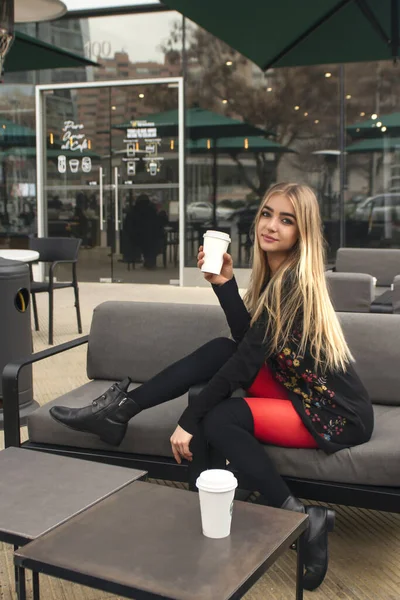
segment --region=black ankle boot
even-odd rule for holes
[[[92,433],[98,435],[101,440],[111,445],[117,446],[121,443],[126,431],[128,420],[141,411],[141,410],[134,400],[128,397],[126,393],[130,383],[130,379],[128,378],[119,383],[117,383],[110,387],[106,392],[96,399],[88,406],[78,409],[73,409],[61,406],[55,406],[50,409],[51,416],[57,421],[75,430]]]
[[[328,532],[333,531],[335,519],[335,514],[333,510],[318,506],[304,506],[298,499],[293,496],[289,496],[280,508],[308,514],[309,520],[308,528],[305,534],[305,547],[304,558],[305,572],[303,578],[303,588],[309,590],[313,590],[320,586],[324,579],[327,571],[328,563]]]
[[[328,533],[333,531],[335,522],[335,515],[334,511],[320,506],[306,506],[306,512],[309,517],[309,526],[306,535],[305,560],[305,572],[303,580],[304,589],[309,590],[314,590],[321,585],[325,577],[328,566]]]

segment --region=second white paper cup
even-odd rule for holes
[[[207,230],[203,237],[203,250],[205,254],[204,263],[201,268],[201,271],[204,272],[216,274],[220,274],[223,263],[223,255],[227,250],[231,239],[229,235],[223,232],[212,230]]]
[[[207,537],[217,539],[223,538],[230,535],[233,506],[233,502],[235,490],[238,484],[237,480],[231,472],[223,469],[211,469],[202,472],[195,483],[199,491],[199,496],[203,534]]]

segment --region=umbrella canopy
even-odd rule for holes
[[[396,112],[388,115],[380,115],[375,119],[371,119],[353,124],[347,127],[347,131],[351,136],[361,138],[382,136],[384,132],[387,135],[400,135],[400,112]],[[382,133],[381,129],[382,127],[386,127]]]
[[[263,0],[248,0],[244,2],[240,0],[203,0],[199,3],[186,0],[163,0],[168,7],[181,13],[226,43],[265,70],[272,66],[279,67],[379,60],[385,60],[399,55],[399,35],[398,0],[309,0],[301,2],[297,0]]]
[[[35,145],[36,139],[36,132],[32,129],[26,126],[17,124],[4,118],[0,118],[0,147],[15,145]]]
[[[392,138],[388,136],[382,136],[378,138],[367,139],[361,140],[357,142],[346,147],[346,152],[351,153],[361,153],[384,152],[392,152],[396,150],[400,150],[400,137],[396,137]]]
[[[224,116],[214,112],[195,107],[186,110],[185,116],[187,129],[189,127],[188,136],[190,139],[230,137],[255,135],[256,136],[264,135],[267,133],[259,128],[239,120]],[[147,120],[152,123],[154,123],[157,128],[158,135],[165,136],[177,137],[178,133],[178,110],[170,110],[164,112],[152,114],[138,120],[140,121]],[[127,129],[132,127],[132,121],[114,127],[117,129]]]
[[[217,151],[221,153],[225,152],[246,153],[244,152],[252,153],[265,152],[276,153],[295,152],[295,151],[276,142],[256,136],[250,136],[248,137],[220,138],[215,141]],[[187,144],[187,149],[192,153],[204,153],[211,152],[212,148],[211,147],[212,141],[207,139],[200,139],[198,140],[189,140]]]
[[[15,32],[15,38],[6,58],[5,65],[5,71],[10,72],[34,70],[40,70],[62,68],[88,66],[100,66],[100,65],[77,54],[42,41],[20,32]]]
[[[12,147],[4,151],[0,151],[0,158],[18,157],[25,158],[36,158],[36,147]],[[79,157],[79,153],[69,150],[64,150],[52,148],[47,148],[46,153],[46,157],[50,159],[57,159],[60,154],[64,155],[71,158]],[[84,155],[93,158],[101,158],[101,156],[89,150],[85,150]]]

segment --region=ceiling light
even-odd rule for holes
[[[374,113],[371,115],[371,119],[373,120],[376,120],[378,117],[376,113]]]
[[[381,127],[382,126],[382,122],[378,121],[376,124],[377,127]]]
[[[305,111],[304,116],[307,117],[309,113],[307,111],[306,113]]]
[[[223,104],[227,104],[228,102],[228,100],[227,99],[223,99],[222,102]]]
[[[272,91],[272,87],[268,87],[267,90],[267,92],[271,92]]]
[[[315,122],[313,123],[318,124],[319,122],[319,120],[317,119],[313,121]]]
[[[361,112],[360,115],[362,117],[366,116],[365,115],[365,112]]]
[[[111,109],[114,111],[116,110],[116,106],[114,105],[110,107],[112,108]]]
[[[300,106],[296,105],[295,107],[294,105],[294,110],[298,111],[300,108]]]
[[[357,127],[356,132],[360,132],[360,128],[358,128]]]
[[[349,99],[347,100],[351,99],[352,96],[349,94],[347,94],[346,97],[346,99]]]
[[[140,93],[139,96],[139,98],[143,99],[144,98],[144,94],[142,93]]]
[[[332,75],[332,73],[328,72],[326,72],[325,75],[326,78],[330,78]]]
[[[233,64],[234,63],[230,60],[229,60],[224,63],[228,66],[232,66]]]
[[[15,0],[15,23],[33,22],[46,21],[58,18],[65,14],[67,12],[67,8],[63,2],[59,0]]]
[[[382,132],[385,132],[387,129],[386,125],[385,127],[384,125],[381,129]]]

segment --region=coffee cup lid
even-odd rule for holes
[[[203,236],[204,237],[211,237],[219,239],[226,241],[231,242],[231,238],[230,238],[229,234],[215,230],[207,230]]]
[[[229,471],[224,469],[210,469],[202,472],[197,479],[196,486],[201,490],[213,492],[225,492],[236,488],[238,484],[236,477]]]

